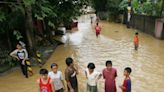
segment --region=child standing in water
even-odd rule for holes
[[[22,43],[17,43],[16,47],[17,49],[10,53],[10,56],[15,58],[19,61],[23,75],[27,78],[28,78],[28,76],[27,65],[26,60],[28,60],[28,54],[26,50],[27,49],[24,49],[22,45],[20,44]]]
[[[101,28],[97,22],[96,25],[95,29],[96,33],[96,38],[97,36],[97,39],[100,34]]]
[[[87,67],[88,69],[85,70],[85,72],[87,80],[87,92],[97,92],[97,81],[101,78],[101,74],[95,70],[94,71],[95,67],[94,63],[89,63]]]
[[[65,79],[67,83],[68,91],[69,92],[78,92],[78,83],[76,75],[78,74],[78,67],[76,66],[74,66],[74,62],[72,58],[70,57],[66,58],[67,69],[66,67],[65,71]]]
[[[116,84],[115,80],[117,76],[117,70],[114,68],[112,68],[112,61],[108,60],[107,62],[106,60],[106,67],[103,71],[103,77],[105,80],[105,92],[116,92]]]
[[[53,85],[54,82],[50,79],[52,78],[48,77],[48,70],[46,69],[40,69],[40,73],[41,77],[37,80],[37,84],[39,85],[39,92],[54,92],[55,88],[54,87],[54,83]]]
[[[124,84],[119,87],[122,89],[122,92],[131,92],[131,82],[130,75],[131,71],[132,71],[130,67],[126,67],[124,70],[124,74],[125,78],[123,83]]]
[[[134,42],[134,46],[135,50],[138,50],[139,43],[138,32],[135,33]]]
[[[58,65],[56,63],[52,63],[51,66],[52,71],[48,73],[48,76],[53,80],[55,89],[55,92],[64,92],[64,87],[65,89],[64,84],[64,80],[62,74],[62,72],[60,71],[58,71]]]

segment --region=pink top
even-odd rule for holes
[[[96,32],[100,32],[101,30],[100,26],[96,26],[95,28]]]
[[[109,69],[108,71],[106,67],[103,71],[103,77],[105,80],[105,92],[116,92],[116,86],[115,79],[117,76],[117,70],[114,68],[112,68],[109,72]]]

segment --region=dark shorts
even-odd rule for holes
[[[87,91],[92,92],[97,92],[97,86],[91,86],[87,84]]]
[[[96,32],[96,36],[98,36],[100,33],[101,32]]]
[[[135,50],[138,50],[138,44],[135,44],[134,48],[135,46]]]
[[[64,92],[64,89],[62,88],[58,90],[55,90],[55,92]]]

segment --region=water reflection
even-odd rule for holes
[[[136,30],[132,29],[126,29],[126,27],[122,25],[118,24],[102,22],[101,24],[103,32],[101,33],[104,34],[99,36],[101,37],[97,39],[94,32],[93,27],[90,23],[89,21],[83,21],[78,24],[79,31],[70,35],[70,40],[73,45],[75,52],[76,58],[79,62],[82,69],[85,69],[89,61],[90,62],[94,62],[96,65],[98,71],[102,71],[102,70],[105,66],[105,61],[109,59],[113,61],[113,66],[117,68],[118,70],[117,86],[121,84],[124,77],[123,76],[123,69],[128,66],[132,67],[133,71],[131,76],[132,78],[132,92],[164,92],[164,61],[163,63],[164,57],[164,50],[162,50],[164,46],[164,42],[156,39],[151,36],[148,35],[143,33],[139,33],[140,40],[140,44],[139,51],[135,51],[133,47],[133,37]],[[103,80],[100,80],[99,87],[100,92],[103,92]],[[83,20],[89,20],[89,17],[86,15]],[[117,91],[121,92],[121,89]]]

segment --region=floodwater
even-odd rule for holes
[[[164,41],[156,39],[153,37],[144,33],[140,32],[139,33],[139,37],[140,41],[139,50],[137,51],[134,50],[133,42],[133,38],[135,33],[137,30],[133,29],[127,29],[125,25],[115,24],[116,23],[101,22],[100,25],[102,28],[102,35],[97,39],[93,30],[94,24],[93,25],[89,25],[90,21],[87,21],[91,18],[88,16],[84,16],[79,19],[79,26],[78,24],[79,31],[78,33],[83,36],[78,36],[76,32],[76,40],[82,40],[80,44],[76,44],[75,45],[76,41],[72,41],[72,46],[73,44],[75,54],[74,54],[76,58],[79,62],[81,69],[84,70],[89,62],[94,62],[98,71],[101,72],[104,67],[105,69],[105,64],[106,60],[112,60],[113,62],[113,67],[115,67],[116,68],[118,72],[118,76],[116,80],[117,82],[117,86],[118,92],[122,92],[121,91],[118,86],[122,84],[123,78],[124,78],[123,73],[124,68],[128,66],[132,68],[131,78],[132,80],[132,92],[164,92]],[[105,80],[101,79],[98,85],[99,85],[99,92],[104,92],[104,81]]]
[[[132,92],[164,92],[164,49],[163,51],[164,45],[164,41],[156,39],[151,36],[141,32],[139,32],[139,36],[140,42],[139,49],[138,51],[134,51],[133,40],[134,35],[137,30],[133,29],[127,29],[126,26],[119,24],[105,22],[101,22],[100,25],[102,27],[102,31],[100,37],[96,38],[93,28],[94,28],[94,24],[90,25],[90,15],[85,15],[79,18],[78,31],[73,33],[69,33],[65,35],[64,39],[62,39],[66,44],[58,47],[53,53],[46,63],[43,67],[50,70],[50,64],[54,62],[58,63],[59,67],[59,70],[64,71],[66,67],[65,62],[65,58],[69,56],[73,57],[75,61],[77,61],[80,68],[80,74],[78,77],[80,89],[80,92],[85,92],[85,79],[83,70],[84,70],[89,62],[94,62],[96,66],[96,70],[100,72],[105,68],[105,64],[106,60],[113,60],[113,67],[117,68],[118,76],[116,79],[118,92],[122,92],[121,91],[118,86],[122,84],[124,78],[123,73],[124,68],[128,66],[132,68],[131,78],[132,82]],[[35,74],[31,77],[27,79],[22,76],[20,70],[16,70],[9,74],[4,76],[0,76],[0,92],[38,92],[38,88],[36,84],[36,80],[39,76],[38,72],[40,67],[35,67],[34,70]],[[104,80],[101,78],[99,81],[98,86],[99,92],[104,92]]]

